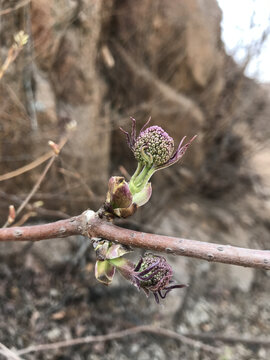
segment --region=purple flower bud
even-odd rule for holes
[[[147,128],[148,123],[151,121],[151,117],[146,123],[141,130],[138,137],[136,137],[136,120],[132,118],[132,127],[131,134],[121,128],[120,128],[126,135],[128,145],[132,151],[138,163],[137,169],[131,178],[129,184],[129,188],[133,196],[142,192],[149,182],[151,177],[156,171],[170,166],[179,161],[185,153],[189,146],[196,137],[196,135],[184,145],[182,146],[185,136],[181,141],[175,152],[174,149],[174,141],[160,126],[154,126]],[[151,196],[146,200],[148,201]]]
[[[172,280],[173,272],[171,267],[168,263],[164,257],[155,255],[150,253],[146,253],[140,260],[136,266],[135,266],[128,260],[122,258],[114,260],[110,260],[116,267],[119,272],[128,280],[132,282],[136,287],[143,290],[148,297],[150,291],[154,294],[156,302],[159,303],[159,297],[164,299],[168,293],[172,290],[176,288],[182,288],[188,286],[181,284],[177,285],[172,285],[173,281]]]
[[[133,202],[133,197],[130,190],[129,185],[125,180],[124,177],[114,176],[110,178],[108,185],[108,190],[105,205],[104,203],[104,208],[107,213],[114,216],[125,218],[132,215],[136,212],[138,205]]]
[[[148,290],[155,291],[164,289],[171,279],[173,274],[171,266],[169,265],[164,257],[154,255],[148,252],[138,263],[134,269],[138,274],[136,275],[137,279],[140,279],[139,283],[140,287],[148,288]]]
[[[164,257],[155,255],[150,253],[146,253],[140,260],[136,266],[134,270],[134,277],[135,283],[138,287],[143,289],[147,296],[151,292],[154,294],[156,302],[159,303],[159,295],[163,300],[168,293],[172,290],[176,288],[182,288],[188,286],[183,284],[175,285],[169,285],[173,282],[172,280],[173,272],[171,267],[168,263]]]
[[[182,144],[186,137],[183,138],[175,152],[174,151],[174,141],[160,126],[153,126],[146,128],[152,118],[148,120],[141,130],[138,137],[136,137],[136,120],[132,117],[132,129],[131,134],[121,128],[120,129],[126,134],[128,145],[133,152],[136,159],[141,166],[144,166],[150,169],[151,175],[156,171],[172,165],[181,159],[190,144],[196,137],[196,135],[182,147]],[[138,177],[137,172],[135,177]]]
[[[137,161],[146,165],[153,165],[157,166],[165,164],[171,157],[173,153],[174,147],[174,141],[161,127],[157,126],[151,126],[145,130],[141,131],[134,145],[134,155]]]
[[[128,208],[132,203],[132,195],[129,189],[129,184],[125,181],[124,177],[114,176],[115,177],[111,177],[108,184],[108,188],[107,201],[111,206],[113,209],[120,208]]]

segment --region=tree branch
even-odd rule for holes
[[[191,257],[209,261],[248,267],[270,270],[270,250],[262,250],[242,248],[228,245],[223,245],[160,235],[139,232],[119,227],[103,219],[100,219],[96,213],[90,209],[78,216],[56,222],[40,225],[0,229],[0,241],[36,241],[57,238],[61,238],[73,235],[82,235],[90,238],[101,238],[133,247],[172,254]]]

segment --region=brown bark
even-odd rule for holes
[[[50,239],[59,237],[61,238],[73,235],[83,235],[92,238],[102,238],[128,246],[177,255],[185,256],[215,262],[269,270],[270,268],[270,250],[264,250],[247,249],[228,245],[223,245],[160,235],[139,232],[119,227],[113,224],[101,219],[92,210],[88,210],[79,216],[53,223],[41,225],[0,229],[0,241],[36,241]]]

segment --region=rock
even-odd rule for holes
[[[47,337],[50,341],[54,341],[58,339],[59,337],[60,339],[61,334],[61,330],[58,328],[54,328],[48,332],[47,333]]]
[[[19,241],[15,241],[13,242],[0,242],[0,254],[3,256],[7,256],[14,255],[20,253],[27,243]]]
[[[55,239],[51,239],[47,241],[41,241],[34,243],[34,244],[31,250],[32,254],[37,257],[49,267],[50,267],[62,264],[72,259],[72,258],[76,253],[76,248],[77,250],[80,243],[81,238],[77,236],[72,236],[67,238]]]
[[[186,318],[190,326],[194,329],[198,329],[201,325],[209,322],[210,318],[211,306],[208,302],[203,299],[200,299],[200,300],[196,302],[192,309],[186,313]]]
[[[250,291],[252,284],[255,278],[255,269],[249,268],[245,268],[238,266],[234,266],[232,265],[228,267],[228,271],[231,278],[230,283],[230,284],[232,288],[237,288],[246,293]]]

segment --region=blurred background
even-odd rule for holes
[[[270,213],[270,128],[269,124],[270,104],[270,2],[265,0],[234,1],[230,0],[31,0],[0,0],[0,66],[2,71],[14,43],[14,36],[22,29],[29,39],[3,73],[0,83],[0,221],[4,225],[11,204],[18,208],[40,178],[46,163],[14,177],[11,172],[39,159],[50,150],[48,140],[59,142],[69,121],[76,120],[77,127],[53,164],[39,188],[16,221],[26,224],[52,221],[78,214],[88,208],[97,210],[104,200],[109,176],[114,175],[132,175],[137,165],[119,128],[130,129],[129,115],[135,117],[139,129],[151,115],[153,124],[163,127],[175,140],[176,146],[184,135],[198,137],[179,164],[157,173],[152,180],[153,194],[150,202],[139,210],[135,216],[119,224],[132,229],[245,247],[269,249]],[[270,332],[269,273],[262,271],[169,256],[177,281],[190,284],[188,289],[173,291],[160,306],[118,277],[109,288],[96,282],[93,269],[95,258],[92,250],[85,252],[84,239],[74,237],[67,240],[49,241],[36,244],[0,244],[0,341],[10,348],[20,349],[31,345],[70,339],[74,337],[109,333],[137,325],[146,324],[165,327],[223,350],[222,359],[270,359],[269,344],[255,343],[258,337],[268,337]],[[139,334],[123,339],[24,355],[22,359],[85,359],[89,360],[110,359],[217,359],[218,355],[172,339],[154,335]],[[136,250],[137,259],[143,251]],[[247,344],[241,337],[249,338]]]

